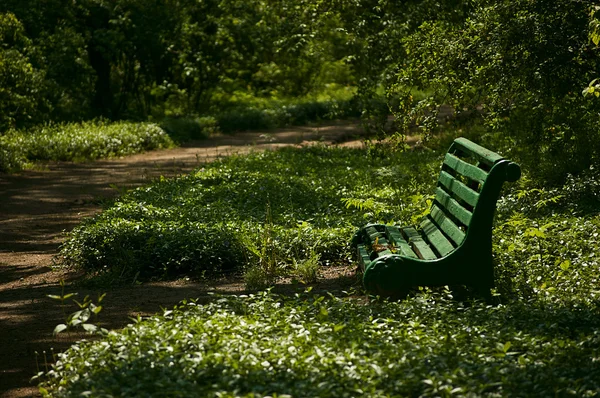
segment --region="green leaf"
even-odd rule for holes
[[[55,336],[68,328],[68,326],[64,324],[60,324],[56,326],[53,332],[54,337]]]
[[[567,271],[570,267],[571,265],[571,261],[567,259],[567,260],[564,261],[560,263],[560,267],[563,271]]]
[[[322,306],[323,307],[321,307],[319,312],[322,317],[327,317],[329,314],[328,310],[326,308]]]
[[[98,329],[99,328],[95,325],[87,323],[84,323],[81,325],[84,330],[89,333],[93,333],[97,331]]]

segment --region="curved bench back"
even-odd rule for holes
[[[505,159],[501,156],[464,138],[459,138],[454,141],[445,157],[435,192],[435,198],[428,217],[419,225],[439,257],[445,256],[468,241],[481,243],[491,236],[492,225],[496,204],[502,185],[506,181],[515,181],[520,178],[520,166]]]

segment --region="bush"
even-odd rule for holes
[[[29,54],[35,51],[29,38],[25,34],[25,29],[19,20],[11,13],[0,13],[0,134],[10,128],[21,127],[39,119],[42,114],[48,110],[46,101],[42,98],[45,75],[45,71],[33,66]]]
[[[302,125],[315,121],[338,119],[360,116],[360,110],[357,103],[352,96],[352,90],[339,90],[327,94],[322,97],[308,97],[300,99],[284,100],[275,99],[269,100],[262,100],[258,98],[250,98],[243,96],[241,100],[232,101],[228,104],[223,104],[226,110],[217,112],[215,116],[221,131],[226,132],[231,132],[255,129],[267,129],[292,125]]]
[[[0,135],[0,173],[7,173],[21,169],[27,164],[26,159],[22,149],[17,145],[13,142],[9,142]]]
[[[208,117],[194,118],[184,118],[168,117],[163,120],[160,125],[171,137],[179,141],[196,140],[205,139],[214,134],[219,133],[219,128],[217,120],[213,117],[207,116]]]
[[[37,127],[26,131],[20,130],[12,130],[0,137],[0,150],[4,154],[0,159],[0,171],[6,171],[21,168],[25,161],[81,161],[120,156],[173,146],[173,142],[163,130],[155,124],[123,122],[110,123],[103,121],[93,121],[95,122],[55,124]]]
[[[600,394],[600,316],[600,260],[597,254],[600,243],[600,183],[594,168],[576,177],[570,176],[562,187],[549,188],[529,178],[527,169],[518,184],[509,186],[498,203],[493,237],[497,293],[502,305],[491,306],[478,302],[458,302],[447,289],[422,289],[402,302],[371,301],[304,294],[286,298],[265,293],[236,297],[216,297],[211,303],[183,302],[179,307],[131,325],[96,342],[80,342],[63,354],[44,378],[41,391],[51,396],[69,397],[84,394],[146,396],[160,389],[171,395],[240,397],[293,396],[377,397],[396,396],[594,396]],[[189,177],[164,181],[134,191],[104,212],[73,232],[70,244],[77,251],[83,241],[90,248],[114,240],[115,253],[100,250],[91,256],[107,266],[121,255],[133,264],[138,254],[117,252],[128,248],[124,241],[141,234],[138,247],[179,258],[188,252],[169,251],[174,243],[167,235],[176,233],[179,246],[192,239],[186,236],[201,225],[189,220],[204,219],[209,253],[222,253],[223,242],[236,235],[241,252],[256,252],[268,227],[270,255],[313,266],[315,261],[345,257],[345,243],[357,225],[367,221],[412,223],[427,203],[423,192],[431,192],[440,164],[439,156],[426,150],[372,157],[365,151],[312,147],[236,157],[208,166]],[[95,229],[111,230],[120,225],[129,225],[129,235],[97,233]],[[261,268],[250,268],[249,281],[259,284],[266,279]],[[165,224],[157,238],[143,237],[148,229],[144,225]],[[265,217],[264,203],[269,203],[270,216]],[[210,227],[217,218],[226,224]],[[160,268],[160,259],[152,263]]]

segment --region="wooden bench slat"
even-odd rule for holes
[[[439,253],[441,257],[445,256],[454,250],[454,246],[430,219],[426,218],[420,223],[420,226],[429,241],[430,245]]]
[[[461,244],[465,237],[465,233],[449,218],[446,215],[436,204],[432,205],[430,216],[440,228],[457,246]]]
[[[466,177],[476,181],[481,184],[487,179],[487,173],[483,170],[473,165],[462,160],[454,155],[447,153],[444,160],[444,164],[454,170],[458,173]]]
[[[426,260],[432,260],[438,258],[426,242],[422,239],[419,233],[415,228],[411,227],[401,228],[403,232],[407,238],[408,242],[412,245],[414,251],[419,258]]]
[[[371,226],[366,229],[366,231],[369,237],[370,243],[373,244],[377,241],[383,237],[383,234],[376,230],[376,228]]]
[[[460,137],[455,140],[452,147],[456,147],[491,167],[496,162],[503,159],[502,156],[471,141],[463,137]]]
[[[451,175],[445,171],[441,171],[439,181],[447,190],[453,193],[463,200],[469,205],[474,207],[477,203],[479,199],[479,194],[470,188],[460,181],[456,179]]]
[[[369,254],[364,245],[358,245],[357,248],[358,254],[361,261],[362,261],[363,269],[367,269],[366,268],[370,263],[371,262]]]
[[[392,242],[400,251],[403,256],[414,258],[418,258],[417,254],[414,252],[408,243],[402,236],[400,231],[397,227],[393,226],[389,226],[385,228],[388,230],[389,237]]]
[[[393,254],[391,250],[389,249],[390,243],[386,237],[384,233],[378,231],[375,227],[371,226],[366,229],[369,236],[370,243],[372,247],[372,250],[376,253],[376,257],[378,257],[386,255]]]
[[[469,225],[472,217],[472,213],[463,207],[454,199],[447,193],[442,189],[438,187],[436,190],[436,195],[435,197],[440,206],[445,209],[453,216],[465,226]]]

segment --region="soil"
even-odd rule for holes
[[[77,283],[83,278],[79,272],[54,266],[59,260],[57,256],[64,235],[84,219],[101,211],[101,200],[118,196],[122,191],[146,184],[161,176],[170,177],[186,173],[206,162],[228,155],[295,145],[299,146],[317,143],[346,146],[360,146],[362,130],[355,122],[339,122],[313,127],[299,127],[261,132],[247,132],[225,136],[217,136],[205,141],[191,142],[174,149],[155,151],[122,158],[83,163],[58,162],[39,165],[34,169],[10,175],[0,175],[0,396],[14,398],[18,397],[39,396],[38,388],[29,380],[52,359],[53,352],[63,351],[75,341],[86,336],[79,334],[52,335],[54,327],[64,321],[64,313],[59,301],[50,299],[46,295],[61,293],[60,281],[65,280],[65,292],[77,292],[80,299],[87,295],[94,299],[101,293],[107,293],[100,316],[103,326],[110,329],[120,329],[130,322],[130,317],[150,315],[170,307],[187,298],[209,299],[207,292],[242,293],[244,288],[239,276],[229,276],[219,280],[205,281],[179,280],[113,288],[91,289]],[[323,268],[317,288],[330,291],[340,291],[357,283],[354,268],[345,265]],[[283,279],[277,290],[294,289],[293,285]],[[74,307],[68,306],[68,313],[75,311]]]

